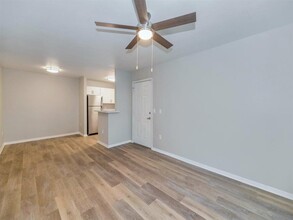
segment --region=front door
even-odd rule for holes
[[[152,126],[153,119],[152,110],[152,80],[133,82],[133,129],[133,140],[134,142],[148,147],[152,147]]]

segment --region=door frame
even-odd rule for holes
[[[151,83],[151,96],[150,94],[151,100],[151,113],[152,111],[151,118],[152,116],[151,125],[151,129],[150,133],[151,135],[150,146],[145,146],[153,149],[153,130],[154,118],[153,101],[153,79],[151,78],[147,78],[140,80],[132,81],[132,140],[134,143],[134,113],[134,91],[133,93],[134,88],[134,84],[139,83],[145,82],[148,81]]]

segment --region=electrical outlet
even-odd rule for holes
[[[159,134],[159,140],[162,140],[162,136],[163,135]]]

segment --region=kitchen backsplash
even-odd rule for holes
[[[104,102],[103,106],[103,110],[108,109],[115,109],[115,104],[105,104]]]

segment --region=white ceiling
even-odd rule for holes
[[[109,74],[113,73],[114,69],[135,70],[136,62],[136,51],[128,52],[124,49],[134,36],[132,31],[96,28],[94,21],[99,21],[134,25],[138,24],[132,0],[21,0],[0,0],[0,66],[5,67],[37,72],[46,72],[41,68],[49,64],[59,65],[64,75],[77,76],[84,75],[94,79],[100,79]],[[196,25],[188,25],[159,32],[175,45],[168,51],[155,44],[154,53],[155,64],[213,47],[293,22],[293,0],[159,0],[147,0],[148,11],[152,14],[152,23],[195,11],[197,12],[197,20]],[[139,64],[141,68],[150,66],[151,45],[139,46]]]

